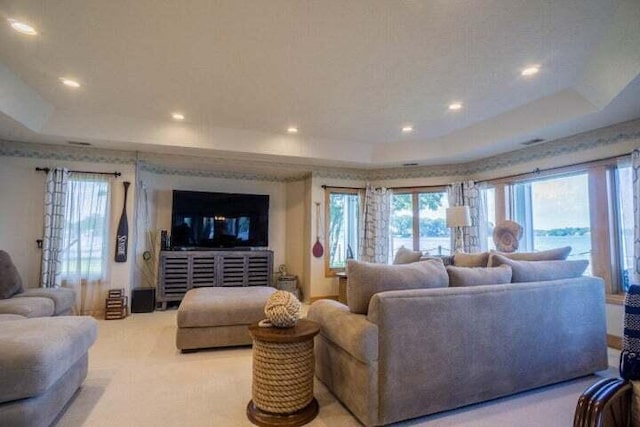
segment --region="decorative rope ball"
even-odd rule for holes
[[[300,318],[301,304],[299,300],[292,293],[282,290],[278,290],[269,297],[266,303],[264,311],[268,321],[272,325],[278,328],[287,328],[295,326],[296,322]]]

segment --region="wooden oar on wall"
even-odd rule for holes
[[[320,235],[320,203],[316,201],[316,225],[317,239],[312,249],[312,253],[314,257],[318,258],[322,257],[324,253],[324,249],[319,237]]]

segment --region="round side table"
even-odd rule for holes
[[[315,360],[313,351],[314,347],[313,338],[320,330],[318,323],[301,318],[293,328],[260,327],[256,324],[249,326],[249,331],[253,338],[253,370],[252,399],[247,406],[247,416],[251,422],[262,427],[282,426],[291,427],[302,426],[315,418],[318,412],[318,404],[313,395]]]

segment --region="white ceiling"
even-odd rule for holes
[[[238,0],[173,2],[109,0],[0,0],[0,17],[24,20],[36,27],[40,35],[29,37],[17,33],[0,21],[0,138],[39,142],[88,141],[105,148],[134,148],[144,151],[206,151],[218,155],[251,155],[260,159],[285,158],[300,162],[386,167],[409,162],[429,164],[465,161],[520,148],[520,142],[536,137],[555,138],[640,117],[640,1],[636,0],[422,0]],[[73,91],[58,83],[61,76],[76,77],[84,86]],[[541,64],[539,75],[523,78],[519,71],[529,64]],[[174,110],[183,112],[188,119],[179,124],[168,117]],[[461,112],[449,112],[446,105],[457,100],[465,104]],[[399,128],[411,123],[416,131],[404,136]],[[286,135],[288,125],[299,126],[299,135]]]

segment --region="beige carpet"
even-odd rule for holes
[[[191,426],[251,426],[245,415],[246,404],[250,400],[251,380],[251,349],[247,348],[202,351],[190,354],[182,354],[175,349],[175,310],[145,314],[135,314],[124,320],[100,321],[98,339],[90,353],[89,374],[83,386],[57,423],[59,427],[94,426]],[[525,393],[515,396],[398,424],[404,426],[505,426],[570,426],[577,397],[587,386],[596,381],[598,377],[588,377],[574,381]],[[316,396],[320,405],[320,414],[309,426],[356,426],[360,425],[321,383],[316,382]],[[615,354],[611,352],[611,364],[617,363]]]

